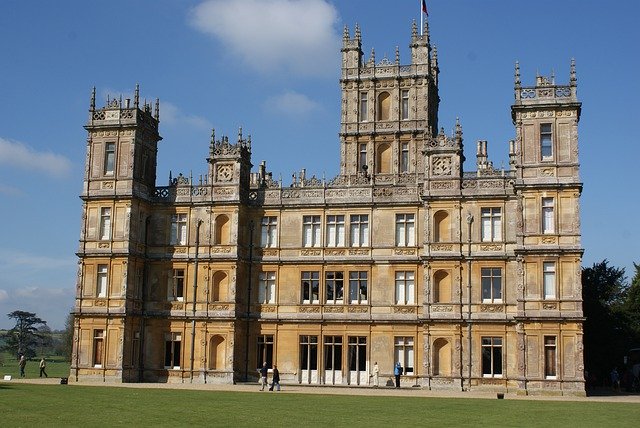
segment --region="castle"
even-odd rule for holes
[[[159,133],[159,103],[141,105],[137,86],[133,100],[112,99],[98,109],[93,91],[86,130],[88,134],[75,310],[75,335],[71,371],[71,381],[231,383],[258,379],[257,367],[278,364],[282,383],[369,386],[374,361],[380,366],[382,384],[391,380],[395,363],[403,365],[402,385],[433,389],[517,391],[521,393],[584,394],[579,196],[578,125],[582,104],[577,100],[575,65],[572,60],[568,85],[558,85],[553,78],[537,76],[534,86],[522,85],[516,62],[512,115],[515,138],[508,143],[509,168],[496,169],[488,159],[487,141],[476,142],[476,171],[463,172],[463,131],[459,122],[450,136],[438,127],[438,58],[430,42],[427,24],[421,33],[413,23],[410,65],[401,65],[398,52],[394,61],[363,56],[361,31],[345,29],[342,43],[340,173],[333,179],[308,177],[303,169],[289,185],[274,179],[263,161],[252,173],[251,138],[211,137],[206,175],[198,179],[178,175],[166,187],[155,184]]]

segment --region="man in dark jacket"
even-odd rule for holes
[[[280,383],[279,385],[280,379],[279,372],[277,368],[277,365],[274,365],[273,371],[273,375],[271,387],[269,388],[270,392],[274,390],[274,386],[276,391],[280,391]]]

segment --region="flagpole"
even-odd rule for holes
[[[422,0],[419,0],[420,18],[420,36],[423,36],[423,29],[424,25],[423,24],[423,20],[424,16],[422,8]]]

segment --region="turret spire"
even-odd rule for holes
[[[95,109],[96,94],[96,90],[95,85],[92,90],[92,92],[90,104],[90,111],[94,111]]]
[[[139,84],[136,84],[134,95],[134,107],[137,109],[139,106]]]
[[[520,89],[521,87],[520,70],[518,61],[516,61],[515,66],[514,81],[515,87],[516,89]]]
[[[575,59],[573,58],[571,59],[570,72],[570,85],[572,86],[576,86],[577,84],[576,68],[575,63]]]

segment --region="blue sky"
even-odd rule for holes
[[[395,46],[400,46],[401,63],[408,63],[411,22],[419,19],[419,0],[113,0],[98,2],[82,0],[55,1],[1,0],[0,5],[0,185],[0,329],[13,326],[5,314],[17,309],[36,312],[54,328],[61,328],[74,300],[81,203],[86,137],[84,129],[92,86],[96,86],[100,106],[108,94],[129,96],[139,82],[143,99],[161,99],[158,185],[167,185],[169,172],[198,175],[205,172],[210,129],[215,126],[217,134],[235,135],[239,126],[252,136],[254,165],[265,159],[269,170],[288,184],[292,173],[306,167],[308,175],[334,177],[339,169],[339,48],[344,25],[360,24],[366,56],[375,48],[376,59],[394,58]],[[508,141],[515,137],[510,112],[513,96],[514,62],[519,60],[523,85],[533,85],[536,74],[555,74],[557,83],[568,83],[570,58],[577,59],[578,95],[584,106],[579,130],[581,173],[584,186],[581,202],[584,267],[606,258],[632,275],[632,262],[640,262],[640,228],[636,220],[640,205],[636,187],[640,141],[634,127],[640,123],[637,101],[640,94],[638,53],[640,2],[580,0],[429,0],[428,5],[432,43],[437,46],[440,69],[440,125],[450,132],[458,116],[464,131],[466,157],[475,162],[475,140],[489,140],[489,156],[496,166],[507,165]],[[474,170],[474,163],[467,163],[465,170]]]

